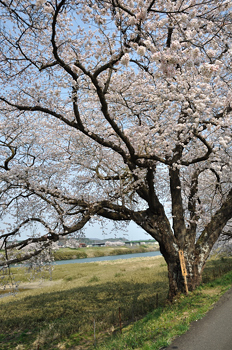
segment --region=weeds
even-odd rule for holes
[[[89,279],[88,282],[90,283],[94,282],[98,282],[101,280],[96,276],[95,275]]]

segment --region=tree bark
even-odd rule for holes
[[[171,247],[166,248],[161,242],[160,244],[160,250],[167,264],[168,271],[169,287],[168,297],[171,302],[179,294],[187,292],[182,274],[178,251],[178,248],[171,252]],[[199,250],[191,249],[194,248],[190,246],[184,250],[185,262],[187,273],[187,282],[188,290],[192,291],[199,286],[202,281],[202,275],[208,255],[208,251],[204,250],[205,249]]]
[[[186,288],[184,282],[184,278],[182,275],[181,267],[178,254],[177,255],[165,259],[167,264],[168,269],[169,289],[168,297],[171,301],[177,296],[181,293],[186,293]],[[200,258],[197,253],[192,260],[185,261],[186,265],[187,273],[187,281],[188,291],[192,291],[199,286],[202,280],[202,274],[205,264],[206,260],[200,263]]]

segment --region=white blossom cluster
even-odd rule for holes
[[[70,1],[64,2],[37,0],[28,8],[28,0],[21,0],[15,9],[13,1],[8,5],[0,4],[0,17],[11,30],[0,29],[0,80],[2,88],[0,92],[0,214],[2,219],[11,216],[10,225],[0,232],[0,240],[6,239],[13,253],[7,257],[10,262],[17,258],[15,251],[21,246],[14,239],[33,223],[39,233],[33,237],[38,239],[37,245],[25,240],[25,248],[19,249],[25,257],[49,241],[57,241],[59,237],[80,232],[88,222],[97,217],[125,222],[132,220],[162,243],[173,242],[172,249],[186,241],[179,235],[192,231],[194,245],[201,233],[205,234],[205,245],[202,249],[202,265],[210,249],[206,229],[230,197],[232,173],[232,133],[231,14],[229,1],[210,0],[204,3],[195,0],[150,2],[146,0],[132,1]],[[231,217],[223,213],[225,222]],[[43,264],[37,256],[36,263]],[[43,260],[48,260],[44,251]]]

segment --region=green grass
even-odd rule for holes
[[[95,343],[99,350],[128,349],[158,349],[168,343],[175,335],[183,333],[188,327],[190,322],[197,318],[201,318],[208,309],[231,284],[232,273],[215,281],[215,271],[222,274],[232,268],[230,259],[208,261],[204,276],[204,281],[209,283],[186,297],[182,295],[173,305],[165,305],[168,289],[167,269],[162,257],[153,257],[82,264],[72,264],[56,266],[53,272],[53,280],[40,283],[36,281],[32,284],[26,283],[26,278],[24,278],[25,283],[20,286],[28,289],[13,296],[0,299],[0,350],[65,349],[93,349]],[[13,269],[16,279],[25,275],[20,268]],[[122,335],[120,335],[119,322],[119,306],[122,320]],[[96,339],[94,341],[94,323]]]
[[[122,335],[118,335],[114,338],[99,344],[98,350],[121,350],[125,349],[158,350],[165,346],[169,346],[175,337],[184,333],[188,330],[191,322],[201,319],[208,310],[212,308],[215,302],[219,300],[220,296],[231,287],[232,279],[232,271],[223,276],[199,288],[187,296],[182,295],[172,304],[167,304],[163,307],[158,308],[150,313],[149,313],[142,319],[129,326],[124,328]]]
[[[53,280],[45,282],[40,285],[37,283],[37,288],[21,292],[15,297],[8,297],[0,300],[0,328],[4,338],[1,349],[7,350],[14,349],[19,344],[23,345],[25,349],[36,349],[39,343],[40,349],[55,349],[58,344],[65,342],[71,346],[74,341],[78,345],[91,343],[93,338],[93,322],[96,321],[96,332],[104,337],[114,332],[118,327],[118,320],[119,306],[121,310],[123,322],[132,322],[154,309],[156,302],[156,293],[159,293],[159,302],[162,303],[166,299],[168,283],[166,269],[162,258],[153,257],[82,264],[72,264],[56,266],[53,272]],[[15,279],[23,276],[22,270],[18,268],[13,270],[15,274]],[[26,283],[22,285],[27,288],[31,285]]]

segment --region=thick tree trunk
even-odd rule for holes
[[[167,263],[168,265],[169,290],[169,292],[168,296],[170,300],[173,300],[178,294],[186,292],[186,288],[184,282],[184,278],[182,275],[181,268],[179,260],[179,258],[176,258],[175,261],[171,261]],[[193,291],[195,288],[199,286],[202,280],[202,276],[203,268],[199,268],[199,266],[195,261],[194,264],[190,266],[190,264],[187,264],[187,273],[188,271],[187,280],[188,291]]]
[[[184,280],[182,275],[181,270],[180,264],[178,258],[174,259],[176,260],[172,260],[168,262],[167,261],[168,268],[169,288],[168,298],[172,301],[178,294],[186,292],[185,291]]]
[[[161,252],[163,255],[167,264],[168,270],[169,286],[169,290],[168,297],[171,301],[178,295],[186,292],[186,286],[185,288],[184,278],[182,274],[178,251],[171,255],[166,253],[168,252],[162,247]],[[187,282],[188,290],[192,291],[199,286],[202,280],[202,273],[206,262],[207,256],[194,251],[190,253],[185,254],[185,261],[187,273]]]
[[[209,254],[227,222],[232,218],[232,189],[221,207],[212,217],[210,221],[197,239],[196,236],[197,224],[192,224],[188,230],[185,227],[185,223],[183,219],[183,210],[178,210],[182,205],[182,201],[180,195],[178,204],[176,198],[178,194],[175,190],[179,174],[171,172],[171,176],[176,176],[177,180],[172,183],[173,191],[172,195],[175,199],[173,221],[175,217],[175,224],[172,230],[162,205],[154,192],[154,203],[150,200],[153,210],[149,209],[139,212],[133,213],[132,219],[158,241],[160,246],[160,251],[164,258],[168,267],[169,289],[169,299],[172,300],[177,295],[185,292],[185,288],[184,279],[182,275],[179,257],[179,249],[183,250],[184,254],[187,273],[187,283],[189,292],[193,290],[202,282],[202,273]],[[181,212],[180,219],[180,225],[178,219],[178,213]],[[194,212],[194,206],[188,207]],[[152,184],[149,183],[152,189]]]

